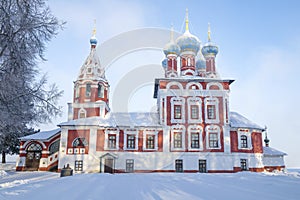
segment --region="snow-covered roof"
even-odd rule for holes
[[[151,113],[147,112],[145,113],[134,112],[130,113],[110,113],[105,116],[105,118],[97,117],[84,118],[80,119],[73,120],[66,122],[60,123],[59,126],[63,126],[86,125],[93,125],[107,127],[116,127],[120,126],[133,127],[139,127],[143,126],[156,127],[161,126],[159,123],[159,118],[157,113]]]
[[[128,126],[132,127],[137,126],[162,126],[159,124],[159,120],[158,113],[149,113],[151,112],[143,113],[134,112],[132,113],[112,113],[111,119],[119,126]]]
[[[60,133],[61,129],[59,128],[56,129],[48,131],[44,131],[36,133],[31,135],[26,136],[19,138],[22,140],[45,140],[49,139],[55,135],[59,133]]]
[[[267,156],[283,156],[287,155],[287,154],[281,151],[275,149],[271,147],[263,147],[263,154]]]
[[[114,124],[112,124],[110,119],[104,118],[98,116],[98,117],[80,118],[81,119],[72,120],[58,124],[58,126],[80,126],[78,125],[85,126],[90,126],[92,125],[97,126],[101,124],[101,125],[106,126],[114,126]]]
[[[230,112],[230,126],[233,128],[248,128],[264,130],[265,129],[260,126],[251,121],[240,114],[236,112]]]

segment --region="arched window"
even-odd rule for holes
[[[78,118],[86,118],[86,111],[84,109],[80,109]]]
[[[241,135],[241,147],[244,148],[248,148],[247,136],[245,135]]]
[[[92,84],[88,83],[86,85],[86,97],[90,97],[91,95],[91,85]]]
[[[59,148],[60,140],[58,140],[56,141],[49,146],[49,150],[50,154],[51,155],[59,151]]]
[[[187,66],[191,66],[191,58],[188,57],[187,60]]]
[[[81,147],[88,146],[88,143],[85,138],[75,138],[72,144],[73,147]]]
[[[36,143],[32,143],[27,149],[27,151],[42,151],[42,149],[41,145],[40,145]]]
[[[104,96],[104,87],[102,85],[98,84],[98,90],[97,94],[98,92],[98,97],[103,98]]]

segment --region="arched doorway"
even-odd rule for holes
[[[100,173],[114,173],[115,171],[115,161],[117,157],[116,155],[109,153],[107,153],[103,155],[100,158]]]
[[[26,151],[26,170],[35,171],[37,171],[39,168],[40,159],[41,157],[42,147],[41,145],[36,143],[33,143],[29,145]]]

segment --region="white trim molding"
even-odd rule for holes
[[[196,74],[196,72],[195,71],[190,69],[186,69],[186,70],[181,71],[181,76],[195,76]],[[193,74],[191,75],[186,75],[189,73]],[[186,66],[189,67],[193,67],[191,66]]]
[[[143,150],[153,150],[153,151],[158,149],[158,130],[154,129],[145,129],[143,132]],[[154,148],[152,149],[147,148],[147,135],[151,135],[154,136]]]
[[[186,90],[199,90],[203,90],[203,89],[202,85],[198,82],[188,82],[186,85]],[[193,89],[193,88],[190,89],[191,86],[195,86],[194,85],[198,87],[198,89],[197,88]]]
[[[171,142],[170,147],[171,145],[171,151],[175,151],[179,150],[180,151],[184,151],[185,149],[185,136],[186,130],[184,126],[182,125],[175,125],[171,127]],[[175,148],[174,143],[175,138],[174,137],[174,133],[181,133],[181,148]]]
[[[252,134],[251,130],[247,129],[238,129],[237,133],[238,137],[238,149],[250,150],[254,147],[252,147],[252,143],[251,134]],[[242,147],[242,143],[241,138],[242,135],[245,135],[247,138],[247,147]]]
[[[208,123],[218,123],[220,122],[219,115],[219,102],[218,98],[214,97],[206,97],[204,103],[205,101],[205,108],[204,106],[205,116],[205,122]],[[210,105],[215,106],[215,119],[208,119],[208,106]]]
[[[185,123],[185,99],[182,97],[172,97],[170,101],[171,101],[171,123]],[[178,105],[181,106],[181,118],[179,119],[175,119],[174,113],[175,111],[174,107],[176,106],[174,105]]]
[[[178,87],[179,90],[183,90],[183,87],[181,83],[179,82],[171,81],[173,82],[169,82],[166,86],[166,89],[169,90],[175,90],[178,88],[175,89],[170,87],[174,85]]]
[[[125,129],[124,132],[124,142],[123,149],[126,150],[138,150],[138,130],[136,129]],[[127,135],[135,135],[135,144],[134,148],[127,148]]]
[[[200,126],[194,125],[192,125],[188,127],[188,150],[191,151],[196,151],[203,150],[203,143],[202,139],[203,133],[203,128]],[[191,135],[192,137],[192,133],[196,133],[200,134],[198,136],[199,146],[198,148],[192,147],[191,146],[192,140]]]
[[[87,113],[85,109],[81,107],[78,112],[78,119],[85,118],[87,117]],[[81,113],[85,114],[84,115],[84,117],[80,117]]]
[[[106,128],[105,133],[104,148],[104,150],[119,150],[119,130],[115,129],[117,130],[107,130]],[[109,137],[107,136],[111,135],[109,134],[117,136],[116,137],[116,147],[114,148],[109,148],[108,143],[109,145]]]
[[[201,98],[197,97],[190,97],[187,99],[188,109],[188,123],[202,123],[202,102]],[[198,119],[194,119],[190,116],[192,116],[191,110],[192,106],[197,106],[198,108]]]
[[[221,83],[217,82],[209,82],[206,87],[206,90],[215,90],[213,89],[208,89],[212,86],[216,86],[220,89],[217,90],[224,90],[223,85]]]
[[[207,125],[205,129],[206,133],[206,148],[209,149],[221,149],[221,144],[220,137],[221,139],[220,134],[221,134],[220,127],[216,125],[208,125],[208,127]],[[209,134],[211,133],[217,133],[218,147],[210,147],[209,142]]]

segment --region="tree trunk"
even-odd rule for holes
[[[6,163],[6,155],[5,151],[2,151],[2,163]]]

